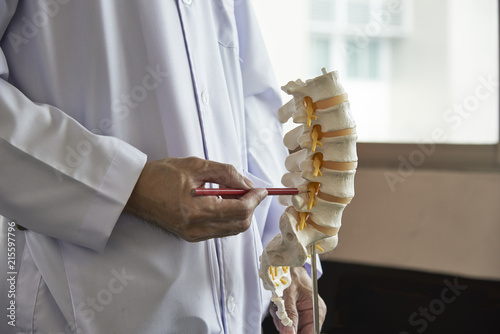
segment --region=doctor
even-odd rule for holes
[[[154,0],[150,1],[98,0],[46,0],[32,1],[0,0],[0,211],[3,229],[13,222],[27,229],[15,233],[25,246],[17,248],[16,257],[18,263],[15,328],[2,317],[1,333],[260,333],[260,324],[269,307],[269,296],[259,283],[258,268],[262,246],[278,232],[278,219],[283,209],[261,187],[278,186],[286,153],[281,142],[281,130],[274,113],[281,103],[259,31],[248,0]],[[304,268],[296,268],[293,286],[287,292],[287,307],[295,326],[281,329],[282,333],[312,333],[311,281]],[[228,187],[252,189],[241,198],[191,197],[190,190],[208,182]]]

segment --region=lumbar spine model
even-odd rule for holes
[[[323,75],[310,80],[290,82],[282,88],[286,93],[293,95],[293,99],[278,110],[278,118],[283,124],[292,116],[295,123],[301,123],[301,125],[287,133],[284,138],[284,144],[291,151],[295,151],[284,162],[289,173],[283,175],[282,182],[286,187],[297,187],[301,193],[292,197],[280,197],[282,204],[289,206],[281,216],[279,225],[281,233],[268,243],[261,257],[260,275],[265,288],[273,292],[272,300],[278,308],[277,313],[283,324],[288,326],[293,325],[284,308],[283,292],[291,283],[290,267],[303,266],[310,255],[313,243],[320,253],[330,251],[336,247],[338,239],[337,234],[341,225],[342,212],[354,195],[354,176],[357,164],[355,123],[350,112],[350,106],[344,89],[338,82],[337,72],[327,72],[323,69]]]

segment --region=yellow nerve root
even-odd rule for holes
[[[313,114],[315,110],[313,104],[312,98],[308,96],[307,96],[305,97],[304,98],[304,105],[306,106],[307,118],[307,127],[309,127],[311,126],[311,122],[314,118],[315,121],[317,118],[317,116],[313,115]]]
[[[316,196],[319,191],[320,183],[316,182],[310,182],[308,185],[308,191],[309,199],[308,206],[308,210],[311,210],[312,207],[316,205]]]
[[[319,251],[324,252],[324,249],[322,247],[317,244],[316,243],[316,247]]]
[[[300,223],[299,221],[298,226],[298,230],[302,231],[307,225],[306,222],[307,217],[309,213],[307,212],[299,212]]]
[[[278,281],[278,267],[276,266],[270,266],[269,268],[269,272],[272,280],[276,286],[277,287],[281,286],[280,285],[280,283],[286,285],[288,282],[284,278],[280,277]],[[289,270],[290,267],[288,266],[282,266],[281,268],[284,274],[287,274]]]
[[[322,139],[322,135],[321,126],[318,124],[314,126],[312,131],[311,134],[311,138],[313,142],[312,144],[312,148],[311,149],[313,153],[316,151],[316,147],[318,146],[322,146],[322,144],[320,141],[321,137]]]
[[[323,159],[323,154],[321,153],[315,153],[313,157],[313,164],[314,170],[313,177],[322,176],[320,169],[322,167]]]

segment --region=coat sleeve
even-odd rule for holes
[[[281,177],[286,171],[284,164],[285,159],[288,153],[282,142],[283,134],[282,126],[277,119],[276,113],[282,102],[274,74],[258,24],[250,2],[246,0],[235,1],[235,14],[238,31],[239,51],[243,84],[245,111],[246,135],[247,136],[249,172],[275,187],[281,187]],[[285,208],[278,203],[277,198],[274,197],[264,226],[262,230],[262,241],[264,245],[279,232],[279,217]]]
[[[32,231],[99,251],[103,250],[113,228],[125,205],[146,161],[146,155],[125,142],[116,138],[95,135],[61,110],[50,105],[34,103],[8,81],[9,75],[8,61],[0,47],[0,214]],[[7,41],[6,30],[16,10],[17,0],[0,0],[0,40]]]

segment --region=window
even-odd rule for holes
[[[360,142],[379,143],[413,143],[476,144],[489,145],[498,143],[499,136],[498,67],[498,2],[494,0],[306,0],[272,1],[254,0],[255,6],[279,82],[283,84],[298,77],[305,79],[319,75],[322,67],[338,71],[349,94],[353,112],[357,122]],[[286,9],[287,15],[274,15]]]
[[[380,69],[380,56],[381,42],[378,40],[373,40],[367,47],[353,54],[346,60],[347,66],[346,77],[350,79],[381,80]],[[349,39],[344,42],[347,49],[354,48],[356,43],[351,39]]]

